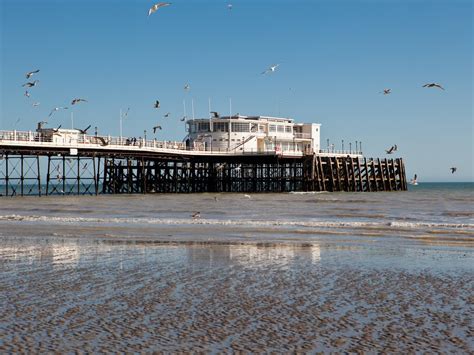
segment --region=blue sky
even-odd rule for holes
[[[459,0],[433,1],[336,0],[318,1],[231,1],[233,8],[229,12],[226,1],[177,0],[148,17],[147,12],[153,1],[0,0],[1,24],[1,100],[0,129],[34,129],[36,122],[46,118],[53,107],[69,105],[72,98],[81,97],[90,101],[74,107],[74,122],[76,127],[98,126],[100,134],[119,135],[119,109],[130,107],[129,117],[124,121],[124,135],[139,137],[157,123],[164,127],[156,138],[181,140],[185,134],[181,118],[185,99],[189,117],[193,98],[196,117],[208,117],[208,97],[214,110],[227,114],[231,97],[233,113],[289,116],[297,121],[322,123],[322,146],[328,139],[339,149],[343,138],[347,148],[349,142],[362,141],[364,153],[369,157],[386,157],[384,150],[394,144],[399,146],[398,156],[405,158],[409,177],[417,173],[420,181],[474,181],[473,159],[472,71],[472,2]],[[35,69],[41,70],[36,77],[41,82],[30,90],[31,98],[24,97],[25,72]],[[49,121],[51,125],[71,126],[70,111],[60,111]],[[421,88],[427,82],[439,82],[447,91]],[[260,75],[269,65],[282,63],[272,75]],[[162,101],[159,111],[152,108],[155,99]],[[392,88],[392,94],[385,96],[379,93],[385,88]],[[458,166],[458,172],[452,176],[448,167]],[[192,86],[188,93],[183,88],[187,82]],[[37,100],[42,104],[34,109],[31,104]],[[167,111],[173,113],[171,118],[162,118]]]

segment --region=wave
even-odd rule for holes
[[[90,223],[103,224],[124,224],[147,225],[203,225],[252,227],[309,227],[332,228],[362,228],[379,229],[383,228],[402,229],[407,229],[407,230],[424,228],[465,229],[474,231],[474,224],[468,223],[452,223],[420,222],[394,221],[369,222],[367,221],[298,221],[286,220],[274,221],[252,220],[227,220],[209,219],[203,218],[199,219],[185,218],[132,218],[126,217],[122,218],[116,217],[105,218],[89,217],[53,216],[23,215],[4,215],[0,217],[0,221],[27,222],[33,222],[77,224],[86,224]]]

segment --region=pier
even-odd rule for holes
[[[287,149],[277,145],[271,150],[263,150],[226,148],[205,149],[197,144],[191,147],[184,142],[161,141],[140,139],[133,142],[122,137],[87,135],[75,130],[59,130],[50,129],[35,131],[0,131],[0,196],[55,195],[81,195],[151,193],[238,192],[338,191],[357,192],[402,191],[408,189],[404,165],[402,158],[391,159],[365,158],[360,151],[311,150],[307,147]]]

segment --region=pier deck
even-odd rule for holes
[[[361,152],[345,151],[320,151],[316,153],[307,151],[248,151],[227,149],[223,150],[189,150],[183,142],[161,141],[140,139],[134,142],[120,137],[79,135],[77,139],[59,142],[36,132],[0,131],[0,196],[46,195],[57,194],[61,195],[178,192],[274,192],[297,191],[397,191],[407,189],[403,159],[365,159]]]

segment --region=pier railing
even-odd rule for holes
[[[310,149],[301,150],[295,149],[289,149],[284,146],[277,145],[271,150],[267,150],[251,149],[243,147],[238,150],[234,147],[227,148],[199,145],[189,148],[183,141],[170,141],[148,140],[144,138],[138,138],[107,136],[80,134],[72,136],[67,133],[50,131],[48,133],[31,131],[0,131],[0,145],[3,143],[13,143],[17,146],[39,146],[72,148],[107,149],[117,149],[135,151],[142,149],[149,151],[166,151],[176,153],[187,152],[187,154],[200,155],[212,154],[221,155],[280,155],[292,157],[300,157],[314,153]],[[319,155],[343,156],[362,156],[362,151],[348,150],[323,149],[318,152]]]

